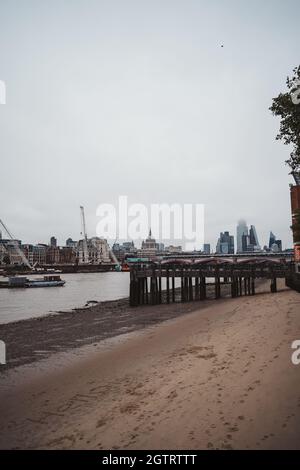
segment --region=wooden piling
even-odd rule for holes
[[[235,277],[232,276],[231,279],[231,294],[232,298],[235,298],[237,296],[236,289],[236,281]]]
[[[185,300],[183,301],[187,302],[189,300],[188,295],[188,278],[189,277],[185,276],[184,281],[184,296]]]
[[[130,305],[133,306],[137,306],[139,303],[139,288],[136,270],[133,270],[130,274]]]
[[[195,300],[200,300],[200,290],[199,279],[198,275],[195,279]]]
[[[172,281],[172,302],[175,303],[175,273],[173,270]]]
[[[192,301],[193,299],[193,281],[192,277],[189,277],[189,301]]]
[[[157,276],[155,280],[156,294],[156,304],[157,304],[161,303],[159,301],[160,297],[159,292],[159,279]]]
[[[220,298],[220,279],[221,278],[217,277],[215,279],[215,298],[218,299]]]
[[[271,291],[272,293],[276,293],[277,291],[277,280],[275,276],[272,280],[271,278],[271,287],[270,285]]]
[[[155,305],[156,301],[156,281],[155,274],[153,271],[151,278],[150,284],[151,294],[150,292],[151,298],[151,304],[154,305]]]
[[[182,268],[181,275],[181,302],[185,302],[185,298],[184,281],[183,269]]]
[[[161,271],[160,274],[158,281],[158,303],[161,304],[162,302],[162,284]]]
[[[166,284],[167,298],[167,302],[169,305],[170,301],[170,293],[169,278],[169,271],[167,268],[166,277]]]
[[[215,298],[218,299],[220,298],[220,281],[219,270],[216,266],[215,273]]]
[[[255,295],[255,278],[256,277],[252,276],[251,281],[251,295]]]
[[[200,281],[200,300],[205,300],[206,298],[206,278],[203,276],[201,276]]]
[[[147,304],[149,303],[148,292],[148,279],[146,276],[145,281],[145,303]]]

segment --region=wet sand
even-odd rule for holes
[[[93,449],[239,449],[300,449],[300,367],[291,363],[291,343],[300,337],[300,294],[284,288],[276,294],[262,293],[255,296],[193,304],[186,304],[179,307],[194,309],[189,313],[140,330],[63,352],[59,352],[41,361],[4,371],[1,375],[0,415],[1,419],[0,448]]]
[[[65,351],[90,344],[95,344],[104,339],[135,331],[166,320],[180,316],[203,307],[207,302],[194,302],[187,304],[178,303],[170,305],[160,305],[153,308],[148,306],[133,308],[129,307],[129,299],[100,302],[87,308],[79,308],[67,311],[0,325],[0,338],[7,344],[7,364],[1,368],[1,371],[14,367],[34,362],[46,358],[59,351]],[[208,303],[214,299],[214,286],[207,284],[207,291]],[[222,296],[229,296],[230,289],[228,285],[222,285]],[[180,290],[176,289],[176,300],[180,300]]]

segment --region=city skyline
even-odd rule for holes
[[[236,229],[236,235],[230,235],[230,232],[226,230],[220,233],[220,237],[216,236],[216,242],[211,244],[206,242],[199,247],[195,247],[195,251],[200,251],[204,253],[208,248],[212,253],[229,254],[235,253],[235,254],[255,251],[259,252],[266,251],[265,248],[271,249],[272,244],[278,244],[281,248],[283,250],[292,248],[290,246],[283,246],[282,240],[275,236],[272,230],[268,231],[268,236],[265,243],[259,244],[256,228],[252,223],[249,230],[245,219],[240,219],[237,224]],[[82,231],[75,241],[72,237],[66,237],[64,243],[57,243],[58,241],[56,235],[50,235],[48,238],[48,242],[43,241],[35,242],[24,242],[19,238],[14,239],[21,241],[23,245],[45,245],[55,247],[74,247],[83,240]],[[129,239],[117,239],[113,242],[107,239],[108,245],[112,247],[117,244],[133,244],[137,249],[141,249],[146,239],[137,240]],[[164,246],[168,244],[172,247],[174,247],[170,240],[161,240],[153,236],[158,245]],[[244,246],[243,236],[245,235],[248,240],[248,242],[254,249],[249,250]],[[107,238],[92,235],[89,239],[105,239]],[[228,248],[223,252],[221,245],[223,243],[228,244]],[[0,239],[10,239],[3,235],[3,231],[0,229]],[[152,236],[152,229],[150,229],[148,238]],[[211,247],[216,245],[216,249],[211,251]],[[183,240],[177,240],[177,242],[183,242]]]
[[[47,235],[49,239],[53,236],[59,241],[58,245],[63,246],[62,241],[64,242],[69,238],[79,240],[82,236],[82,227],[80,227],[80,221],[78,216],[78,231],[68,235],[60,233],[60,235]],[[240,219],[237,223],[232,222],[230,223],[224,223],[225,227],[231,227],[227,231],[235,234],[236,249],[238,250],[238,237],[236,233],[237,225],[241,222],[246,223],[244,219]],[[268,245],[269,236],[273,229],[267,228],[260,231],[260,238],[266,241],[260,244],[261,247]],[[205,235],[206,231],[204,228],[204,235],[205,243],[213,246],[217,243],[218,235],[214,235],[209,240]],[[32,239],[25,239],[23,243],[30,244],[42,244],[46,242],[37,237]],[[183,242],[183,239],[162,239],[156,235],[155,236],[159,242],[170,243],[170,244],[174,243]],[[91,237],[97,237],[96,225],[94,230],[90,230],[90,225],[88,232]],[[285,238],[281,237],[283,244],[287,247],[292,246],[292,241],[289,240],[290,236],[287,243],[283,242]],[[131,238],[117,238],[117,240],[122,242],[131,241]],[[141,238],[133,241],[138,244],[142,245],[143,238]],[[19,239],[23,240],[24,238],[13,232],[15,236],[15,239]],[[115,240],[107,239],[110,244],[114,243]],[[3,230],[0,230],[3,238],[7,237],[3,234]],[[257,227],[253,223],[250,227],[249,232],[250,232],[251,227]],[[90,216],[87,212],[87,220],[90,220]],[[9,222],[9,227],[11,227],[11,219]],[[105,238],[107,237],[100,236],[100,238]],[[221,230],[219,233],[223,231],[221,226]],[[151,231],[155,232],[155,228]],[[290,227],[289,230],[292,235]],[[211,234],[211,229],[209,231]]]

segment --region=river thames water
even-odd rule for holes
[[[23,319],[37,317],[60,310],[65,310],[82,307],[90,300],[100,301],[113,300],[129,297],[129,272],[108,272],[106,273],[61,274],[61,278],[67,282],[63,287],[35,288],[0,289],[0,323],[7,323]],[[28,278],[41,277],[40,276],[29,275]]]

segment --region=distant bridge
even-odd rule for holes
[[[289,251],[275,253],[273,252],[250,252],[246,253],[226,254],[208,254],[200,253],[194,252],[196,253],[185,253],[185,252],[173,254],[165,254],[162,259],[170,259],[168,258],[175,259],[173,258],[179,259],[184,258],[188,259],[207,258],[230,258],[234,259],[245,258],[260,258],[289,259],[294,260],[294,249]]]

